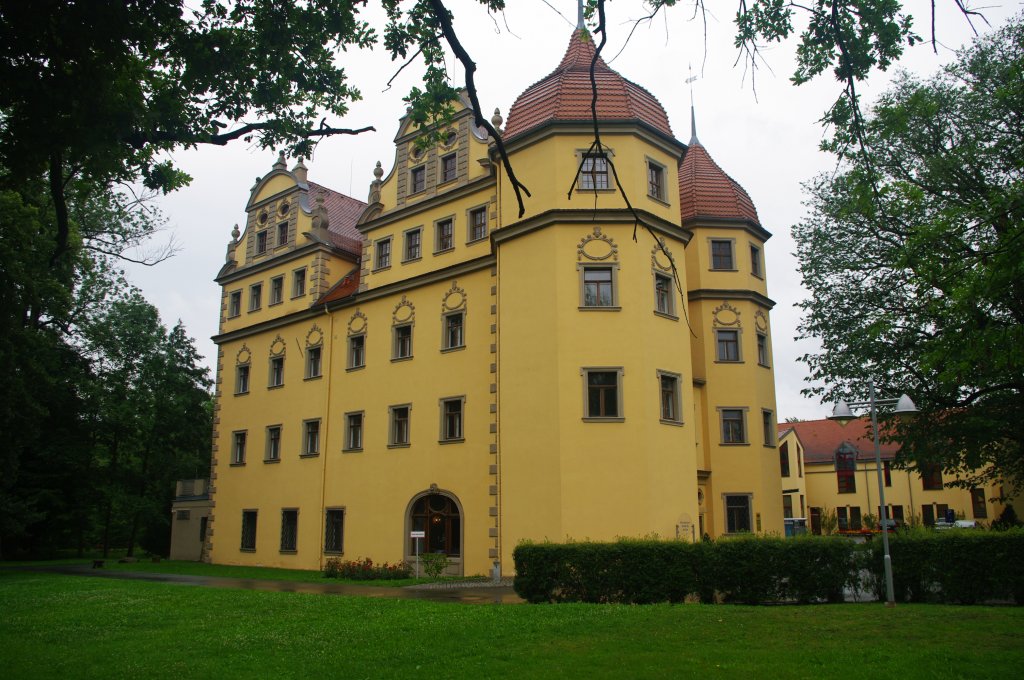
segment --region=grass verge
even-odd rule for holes
[[[890,610],[878,605],[766,607],[683,605],[559,605],[479,606],[416,601],[214,589],[35,573],[0,572],[0,649],[4,649],[4,676],[20,678],[199,677],[238,678],[379,677],[407,677],[424,674],[458,678],[620,677],[645,678],[690,676],[798,678],[959,677],[1013,677],[1024,663],[1024,608],[903,605]]]

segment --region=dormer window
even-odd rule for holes
[[[608,162],[605,154],[584,154],[580,180],[580,185],[582,190],[605,190],[609,188],[608,173]]]

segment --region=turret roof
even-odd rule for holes
[[[702,144],[698,141],[694,132],[693,138],[680,165],[678,174],[681,218],[683,224],[699,218],[728,219],[745,220],[760,225],[755,206],[744,188],[724,172],[710,156]]]
[[[592,94],[590,68],[595,52],[594,41],[585,29],[578,29],[573,33],[561,63],[553,72],[524,91],[510,108],[504,134],[506,139],[516,137],[545,123],[556,121],[590,122]],[[595,77],[598,89],[597,114],[599,120],[640,120],[671,137],[672,133],[665,109],[650,92],[626,79],[606,65],[603,59],[598,58],[595,68]]]

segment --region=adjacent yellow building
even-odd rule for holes
[[[653,95],[597,61],[601,147],[593,146],[589,68],[595,50],[586,31],[577,30],[559,67],[518,96],[501,133],[515,174],[530,191],[523,215],[491,139],[464,102],[431,146],[408,119],[401,120],[389,172],[377,164],[366,204],[309,181],[302,158],[289,169],[283,156],[251,190],[245,228],[234,232],[218,282],[223,288],[211,484],[213,503],[204,555],[213,562],[318,569],[330,557],[412,560],[417,552],[447,553],[452,574],[512,573],[512,550],[522,541],[658,536],[689,541],[735,533],[783,531],[770,324],[764,257],[765,231],[746,192],[715,164],[694,134],[687,145],[674,138],[666,113]]]
[[[813,533],[822,533],[823,517],[834,513],[838,532],[855,532],[870,528],[865,522],[869,514],[876,522],[883,514],[879,502],[877,469],[870,419],[860,418],[844,426],[833,420],[823,420],[788,423],[779,426],[780,445],[787,445],[791,452],[796,446],[803,454],[802,470],[806,486],[808,530]],[[980,524],[987,524],[999,517],[1006,505],[995,500],[1006,496],[1000,483],[970,489],[948,486],[954,479],[937,467],[922,472],[893,467],[898,447],[895,443],[882,443],[880,448],[886,505],[884,515],[898,526],[913,525],[931,526],[944,521],[949,510],[958,519],[975,520]]]

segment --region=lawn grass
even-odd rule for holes
[[[36,573],[0,572],[0,638],[5,678],[210,677],[225,678],[402,677],[429,675],[459,678],[631,677],[864,678],[939,678],[1014,677],[1024,663],[1024,608],[903,605],[890,610],[878,604],[764,607],[688,605],[474,605],[206,588]]]
[[[192,561],[162,560],[156,563],[149,560],[141,560],[137,562],[121,563],[114,559],[109,559],[104,562],[103,570],[175,574],[215,577],[289,581],[296,582],[333,583],[346,583],[382,587],[397,587],[442,581],[461,580],[475,580],[449,577],[433,579],[423,577],[389,580],[326,579],[320,571],[261,567],[209,564]],[[75,559],[21,562],[0,562],[0,566],[44,566],[91,565],[91,560]]]

